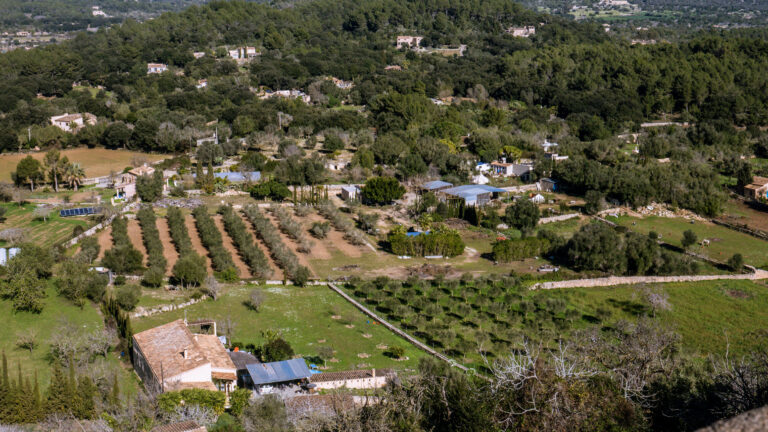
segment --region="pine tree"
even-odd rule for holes
[[[37,369],[34,373],[34,378],[32,394],[32,405],[31,409],[32,413],[32,417],[31,421],[36,422],[40,420],[42,416],[42,404],[39,385],[38,378]]]

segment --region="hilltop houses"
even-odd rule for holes
[[[80,113],[72,114],[64,113],[66,114],[51,117],[50,120],[52,125],[57,127],[66,132],[75,132],[87,125],[94,125],[97,123],[97,119],[95,115],[88,113]]]
[[[753,182],[749,184],[744,186],[744,196],[747,198],[757,200],[764,200],[768,199],[768,178],[764,177],[754,176],[752,181]]]
[[[168,70],[168,66],[166,64],[160,63],[148,63],[147,66],[147,73],[150,74],[159,74],[164,72]]]
[[[536,34],[536,28],[533,26],[522,26],[518,27],[514,26],[510,26],[512,27],[507,28],[506,33],[514,37],[522,37],[527,38]]]
[[[311,97],[302,91],[294,89],[290,90],[279,90],[275,91],[262,89],[257,93],[257,97],[261,99],[279,98],[292,99],[298,99],[305,103],[309,103],[311,101]]]
[[[229,50],[228,53],[229,57],[239,62],[242,61],[246,61],[255,58],[261,54],[253,47],[244,46]]]
[[[159,392],[196,388],[217,391],[229,392],[234,390],[237,379],[236,367],[219,338],[214,334],[192,334],[184,320],[180,319],[133,335],[134,369],[148,389]]]
[[[422,36],[406,36],[400,35],[402,36],[397,36],[396,41],[396,46],[399,48],[418,48],[423,38]]]

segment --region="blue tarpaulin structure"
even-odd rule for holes
[[[255,364],[248,364],[246,367],[254,385],[263,385],[284,382],[290,382],[309,378],[311,373],[303,358],[298,358],[284,361]]]

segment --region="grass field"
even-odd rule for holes
[[[0,300],[0,314],[3,318],[3,324],[0,328],[0,349],[6,353],[12,376],[16,377],[16,369],[20,363],[23,376],[31,377],[37,372],[40,384],[43,389],[47,387],[50,379],[51,365],[49,356],[51,338],[63,324],[70,325],[86,332],[92,332],[103,328],[103,320],[97,306],[88,301],[81,309],[58,295],[52,283],[47,290],[47,297],[44,301],[45,307],[40,314],[25,312],[14,312],[10,301]],[[120,365],[116,355],[110,354],[107,360],[109,367],[120,371],[121,391],[133,392],[135,388],[136,378]],[[31,353],[16,346],[17,335],[28,330],[35,332],[38,345]]]
[[[685,350],[705,355],[711,353],[724,354],[730,342],[730,352],[737,355],[745,352],[764,342],[765,336],[762,332],[768,329],[768,290],[765,284],[739,280],[727,281],[710,281],[691,283],[674,283],[653,287],[667,294],[671,309],[657,311],[657,319],[663,321],[681,334]],[[545,298],[551,296],[563,298],[584,312],[593,315],[599,306],[613,310],[612,320],[623,318],[632,319],[636,311],[651,312],[642,300],[641,290],[637,286],[614,287],[560,290],[534,294]]]
[[[746,263],[759,267],[768,267],[768,242],[759,239],[724,227],[705,222],[690,223],[690,221],[680,218],[668,218],[651,216],[643,218],[621,216],[617,219],[609,216],[609,219],[640,233],[656,232],[662,236],[662,240],[674,245],[681,246],[681,240],[683,236],[683,232],[689,229],[696,233],[699,240],[710,239],[710,246],[694,245],[691,250],[717,260],[725,262],[735,253],[741,253]]]
[[[11,228],[21,228],[27,231],[25,240],[41,246],[51,246],[72,238],[74,226],[81,226],[86,229],[93,225],[87,218],[77,217],[70,217],[64,218],[60,217],[57,211],[52,211],[47,221],[39,220],[34,219],[33,213],[36,206],[35,204],[25,204],[22,208],[15,204],[0,204],[3,207],[7,209],[4,222],[0,223],[0,230]],[[0,241],[0,246],[4,245],[4,241]]]
[[[108,175],[112,172],[122,172],[125,167],[132,166],[135,162],[142,161],[150,162],[165,159],[168,155],[146,153],[122,150],[112,150],[101,148],[76,148],[61,151],[62,156],[67,156],[71,162],[79,162],[84,169],[87,177],[96,177]],[[29,155],[42,162],[45,152],[24,154],[0,154],[0,182],[11,182],[11,172],[15,171],[19,161]]]
[[[332,371],[368,367],[406,369],[414,368],[424,353],[379,325],[373,323],[364,315],[325,286],[290,287],[263,287],[235,285],[227,288],[225,294],[215,301],[208,300],[188,307],[183,310],[172,311],[132,321],[134,331],[138,332],[184,317],[191,321],[206,318],[222,321],[228,319],[234,324],[231,336],[233,341],[258,344],[263,342],[262,331],[270,329],[279,330],[297,354],[306,357],[316,356],[318,347],[325,345],[334,348],[338,362],[327,362],[328,370]],[[263,290],[265,300],[260,311],[255,312],[243,305],[252,288]],[[404,346],[408,360],[396,362],[384,355],[384,346]]]

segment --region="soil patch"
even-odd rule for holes
[[[318,215],[311,212],[308,216],[301,218],[295,217],[302,223],[304,218],[308,223],[302,225],[307,235],[314,243],[310,256],[313,259],[327,260],[333,258],[324,243],[328,239],[318,239],[311,234],[310,231],[312,223],[317,221],[321,222],[325,220]]]
[[[271,280],[280,280],[284,278],[284,274],[281,268],[277,266],[272,257],[269,249],[262,241],[257,234],[253,226],[247,218],[241,213],[240,214],[241,218],[243,221],[248,231],[250,232],[254,239],[255,244],[260,248],[265,255],[268,261],[269,265],[272,270]]]
[[[217,214],[213,216],[214,221],[221,234],[224,247],[230,254],[241,278],[253,278],[249,268],[243,261],[239,254],[237,249],[225,229],[221,216]]]
[[[100,247],[98,259],[100,260],[103,258],[106,251],[112,248],[113,244],[111,236],[112,227],[108,225],[108,227],[101,231],[97,235],[97,240]]]
[[[341,251],[345,255],[352,258],[357,258],[362,256],[362,248],[351,244],[344,238],[344,234],[336,229],[333,226],[324,242],[329,243]],[[309,218],[312,222],[317,221],[328,221],[320,215],[311,215]]]
[[[191,215],[186,215],[185,220],[185,224],[187,228],[192,245],[194,251],[205,258],[208,271],[209,275],[213,273],[213,271],[211,263],[207,250],[203,245],[199,237],[199,235],[194,222],[194,217]]]
[[[136,249],[142,254],[143,258],[142,262],[146,262],[148,254],[143,243],[142,231],[140,226],[137,220],[133,219],[127,219],[127,233],[131,243],[134,247]]]
[[[163,254],[168,264],[166,275],[171,276],[173,267],[178,259],[178,254],[171,239],[167,220],[163,217],[159,217],[156,219],[156,223],[159,233],[160,240],[163,245]]]
[[[728,296],[732,297],[733,298],[744,299],[748,299],[753,297],[752,294],[745,292],[737,290],[728,290],[727,292]]]

